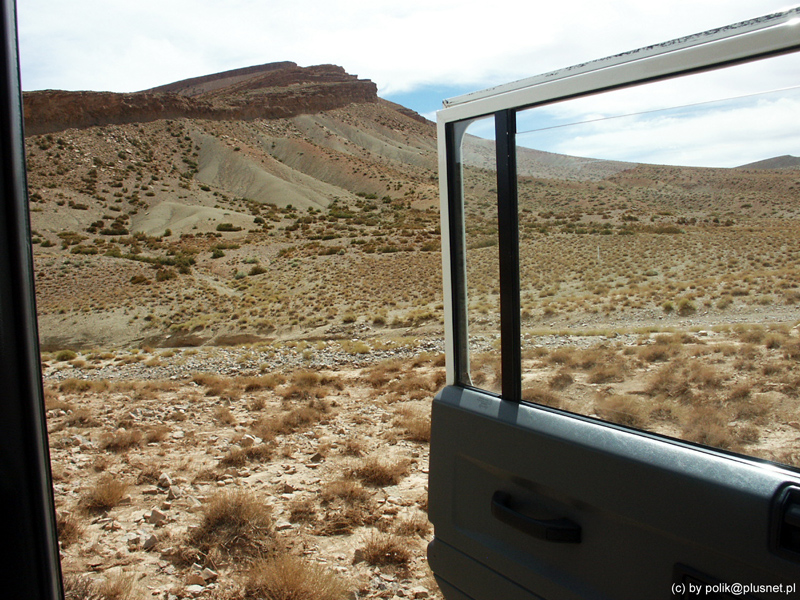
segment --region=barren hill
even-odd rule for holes
[[[91,92],[34,92],[25,95],[28,170],[42,342],[45,348],[108,346],[219,344],[258,340],[373,339],[375,347],[391,347],[390,339],[441,334],[441,291],[436,143],[434,125],[406,108],[376,97],[374,84],[330,65],[303,68],[291,63],[275,63],[190,79],[134,94]],[[662,319],[660,304],[672,294],[663,251],[685,257],[685,286],[695,286],[719,265],[735,265],[734,277],[747,278],[755,268],[789,267],[800,250],[792,233],[800,199],[794,168],[703,169],[600,161],[521,149],[519,193],[526,274],[526,323],[550,325],[554,313],[563,321],[605,326],[612,321],[650,323]],[[485,256],[476,272],[482,282],[496,277],[496,178],[492,170],[493,142],[468,137],[464,144],[469,246]],[[636,275],[608,276],[608,291],[628,284],[635,315],[593,307],[602,273],[587,278],[581,259],[618,255],[618,266],[637,259]],[[773,248],[773,240],[785,238],[766,262],[753,262],[752,248]],[[727,288],[705,283],[709,290],[705,303],[713,307]],[[491,306],[495,300],[491,285],[475,297],[478,306]],[[496,315],[484,307],[486,327],[494,327]],[[754,309],[742,304],[740,319],[752,319]],[[660,291],[643,291],[646,272],[649,283]],[[764,290],[794,283],[766,282]],[[532,251],[543,240],[546,252]]]

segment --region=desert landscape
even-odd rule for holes
[[[330,65],[302,68],[292,63],[276,63],[188,80],[134,94],[45,91],[25,94],[28,173],[42,358],[55,493],[67,598],[82,599],[431,598],[441,598],[425,562],[425,548],[433,533],[426,516],[430,400],[444,384],[443,311],[435,127],[415,112],[378,98],[374,84]],[[729,170],[612,162],[584,165],[582,159],[519,148],[521,295],[525,400],[800,467],[800,270],[800,160],[785,156]],[[467,137],[464,176],[471,372],[474,385],[494,391],[499,384],[496,184],[490,141]]]

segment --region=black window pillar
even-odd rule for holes
[[[516,112],[512,110],[504,110],[495,113],[498,208],[499,265],[500,275],[502,396],[506,400],[521,401],[520,297],[518,207],[516,172]]]

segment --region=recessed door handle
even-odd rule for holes
[[[492,495],[491,506],[491,512],[493,516],[502,522],[529,535],[546,541],[562,543],[581,543],[581,526],[566,518],[547,520],[542,520],[531,518],[516,511],[511,508],[512,498],[507,492],[497,491]]]

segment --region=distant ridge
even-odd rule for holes
[[[796,157],[791,155],[784,155],[777,157],[771,158],[735,167],[741,169],[775,169],[800,167],[800,157]]]
[[[249,78],[253,76],[283,69],[298,68],[296,63],[289,61],[282,61],[235,69],[208,75],[190,78],[144,90],[140,93],[176,93],[186,96],[193,96],[198,94],[227,86]]]
[[[237,69],[184,80],[139,92],[125,94],[104,92],[46,90],[23,93],[26,136],[102,125],[149,122],[164,119],[187,118],[234,121],[240,120],[288,118],[304,114],[313,114],[354,104],[378,103],[377,87],[374,82],[349,74],[340,66],[328,64],[305,67],[287,61]]]

